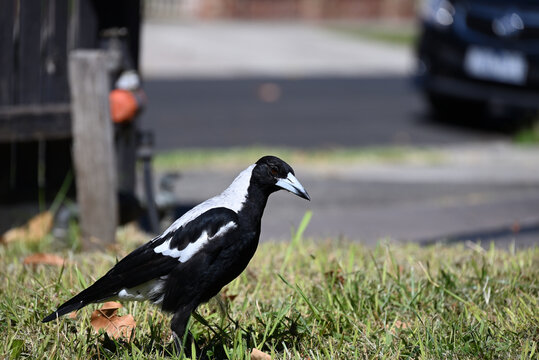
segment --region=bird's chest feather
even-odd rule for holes
[[[218,257],[214,259],[209,267],[204,270],[205,274],[204,278],[208,280],[205,284],[207,290],[203,296],[205,301],[214,296],[225,286],[239,276],[245,269],[255,253],[258,243],[258,237],[259,233],[255,232],[243,232],[241,236],[220,251]]]
[[[243,271],[255,253],[258,245],[259,233],[255,231],[246,231],[241,234],[236,241],[231,244],[221,252],[220,257],[223,263],[232,271],[236,269],[239,271],[236,276]]]

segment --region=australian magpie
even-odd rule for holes
[[[275,156],[265,156],[239,174],[229,187],[220,194],[196,206],[182,216],[160,235],[131,252],[91,286],[63,304],[54,312],[41,321],[47,322],[92,303],[115,299],[133,301],[149,300],[158,305],[165,311],[173,313],[171,326],[178,348],[184,335],[189,317],[199,304],[206,302],[214,296],[227,284],[241,274],[253,256],[258,245],[261,228],[261,220],[269,195],[277,190],[284,189],[310,201],[308,193],[296,178],[293,169],[285,162]]]

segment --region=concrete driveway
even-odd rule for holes
[[[404,47],[357,40],[315,24],[287,22],[183,22],[169,23],[147,22],[142,27],[142,50],[141,63],[143,75],[148,79],[225,78],[274,76],[283,77],[341,76],[405,74],[411,72],[413,65],[413,58],[411,50]]]

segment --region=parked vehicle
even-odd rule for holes
[[[481,108],[499,112],[503,109],[538,110],[539,106],[539,0],[426,0],[423,4],[421,15],[421,33],[417,48],[418,63],[416,81],[435,111],[443,115],[448,112],[466,114],[468,110]]]

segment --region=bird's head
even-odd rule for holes
[[[264,156],[256,162],[256,165],[253,170],[253,179],[260,185],[267,189],[271,193],[283,189],[295,194],[304,199],[310,200],[310,197],[307,192],[295,176],[294,171],[286,162],[274,156]]]

